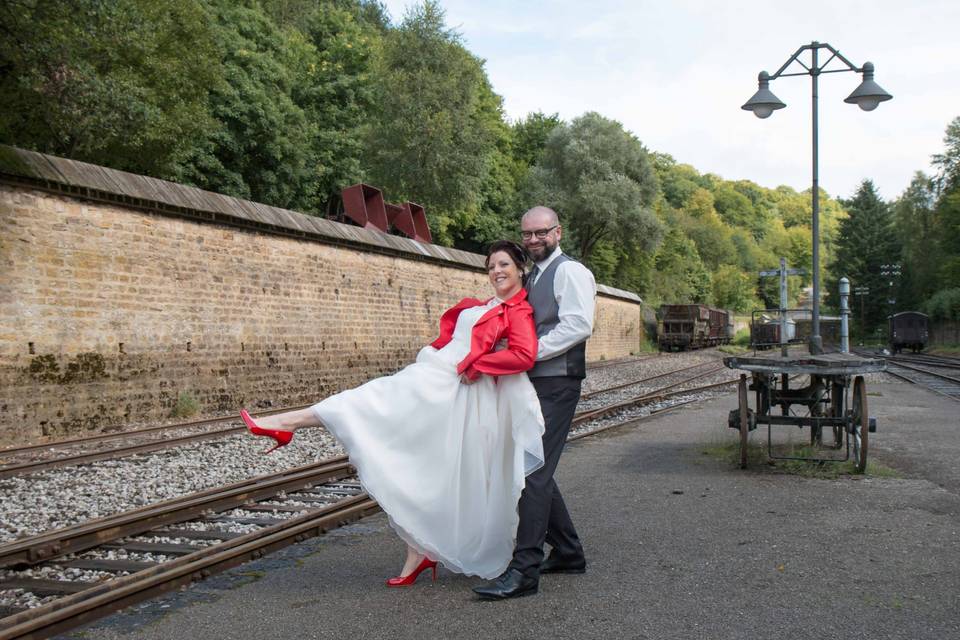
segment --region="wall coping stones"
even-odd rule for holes
[[[197,221],[251,229],[262,232],[289,236],[409,259],[430,261],[473,271],[484,269],[485,256],[380,232],[172,182],[0,144],[0,183],[23,186],[90,200],[122,205],[161,214],[187,218]],[[642,299],[634,293],[604,285],[598,285],[598,292],[607,296],[641,303]]]

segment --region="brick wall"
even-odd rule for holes
[[[259,408],[305,404],[410,363],[419,348],[434,337],[439,313],[463,296],[489,296],[487,278],[475,265],[438,263],[156,213],[119,204],[92,201],[21,186],[1,184],[0,197],[0,442],[60,436],[147,424],[169,418],[181,393],[198,402],[200,416],[235,413],[240,406]],[[636,350],[642,335],[639,302],[604,294],[599,298],[595,335],[588,344],[588,359],[617,358]]]

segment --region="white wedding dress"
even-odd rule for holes
[[[469,352],[472,327],[481,316],[500,301],[495,298],[485,305],[466,309],[460,313],[451,342],[439,350],[427,345],[419,353],[415,362],[393,375],[374,379],[354,389],[334,395],[313,406],[314,413],[346,449],[365,490],[380,504],[400,537],[410,545],[455,572],[493,578],[505,570],[512,556],[518,521],[517,504],[527,475],[543,465],[542,437],[543,420],[536,392],[525,373],[493,378],[483,374],[475,384],[462,384],[455,368]]]

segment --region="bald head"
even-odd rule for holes
[[[522,226],[526,223],[530,223],[532,226],[540,228],[547,227],[559,224],[559,218],[555,211],[545,206],[538,205],[530,209],[523,214],[521,221]]]

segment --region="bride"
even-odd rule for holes
[[[274,438],[277,444],[271,451],[290,442],[297,428],[323,426],[343,444],[365,490],[379,503],[399,537],[407,544],[407,558],[399,575],[386,581],[388,586],[411,585],[420,573],[431,568],[435,580],[437,562],[456,572],[492,579],[505,570],[512,556],[518,521],[517,504],[527,475],[543,465],[543,419],[536,393],[524,372],[533,367],[538,347],[532,312],[522,283],[527,255],[518,244],[501,239],[490,246],[485,262],[495,296],[485,302],[467,297],[440,317],[440,337],[420,351],[415,362],[393,375],[378,378],[328,398],[311,407],[253,420],[245,410],[240,414],[252,434]]]

